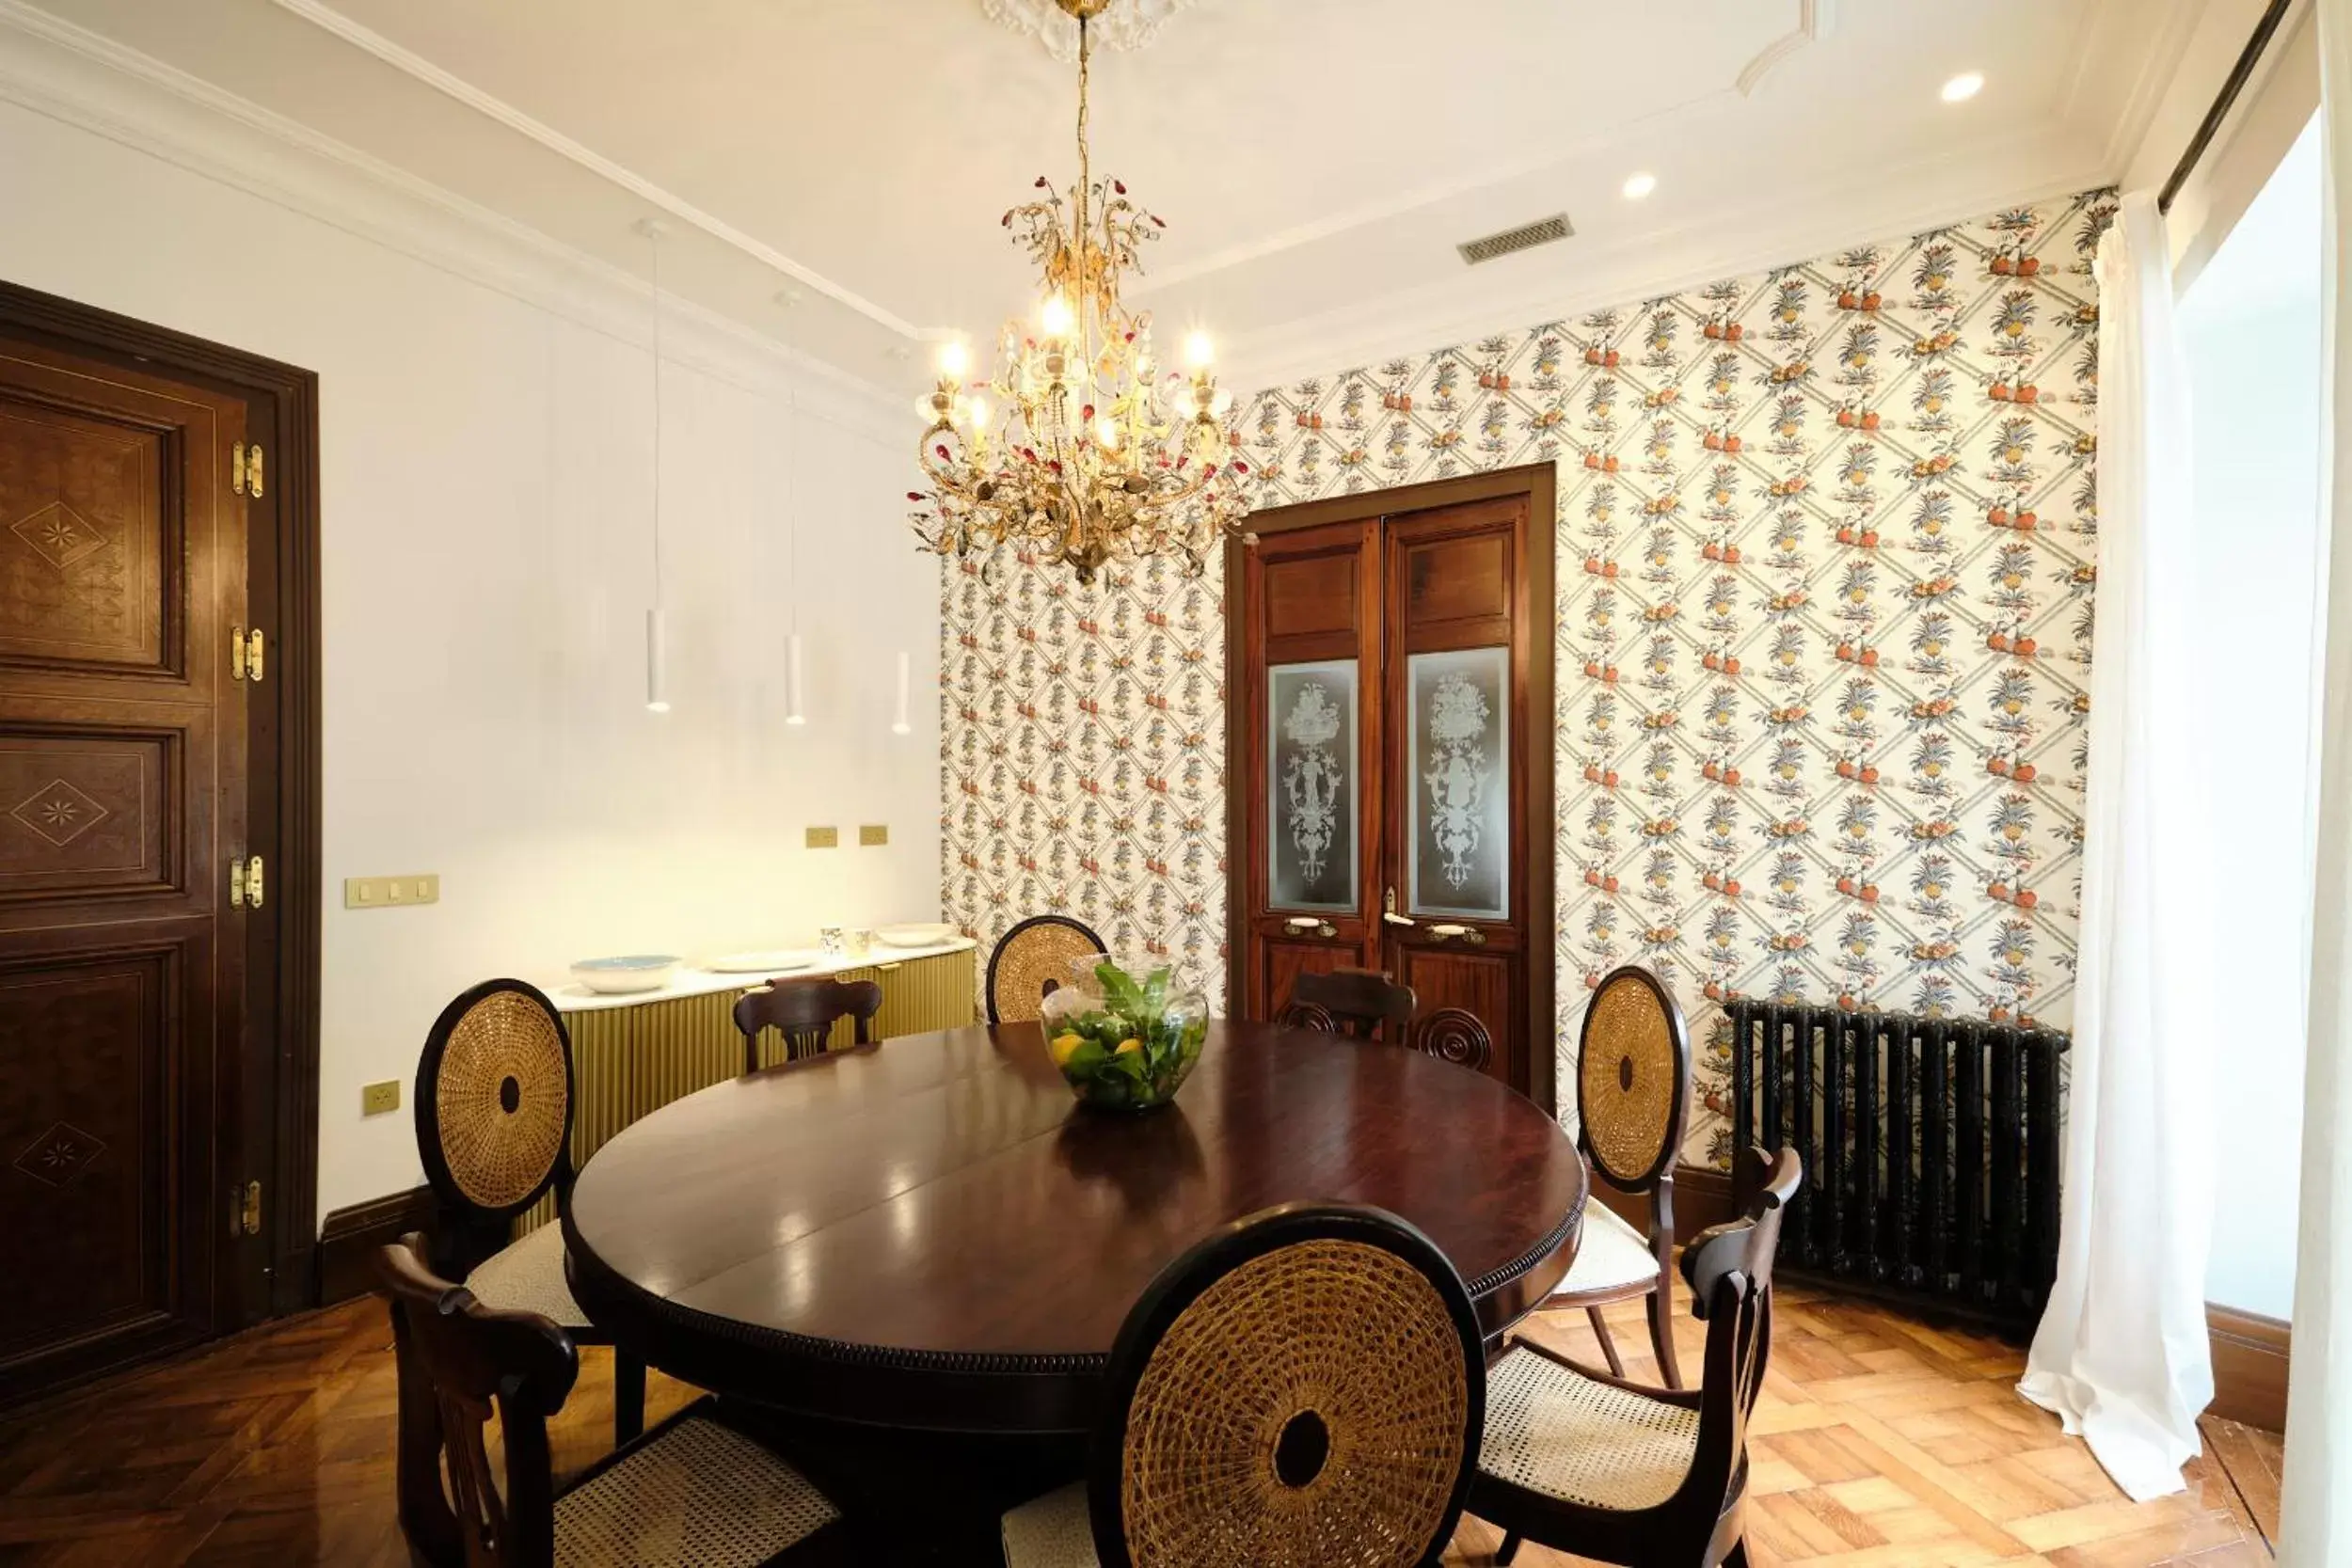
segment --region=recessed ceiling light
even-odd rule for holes
[[[1645,171],[1635,173],[1627,180],[1622,187],[1623,195],[1627,199],[1635,200],[1644,199],[1655,191],[1658,182],[1654,174]]]
[[[1968,71],[1955,76],[1948,80],[1941,89],[1941,97],[1947,103],[1960,103],[1974,98],[1983,87],[1985,80],[1981,72]]]

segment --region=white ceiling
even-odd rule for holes
[[[1245,385],[1669,287],[2119,176],[2207,0],[1196,0],[1146,50],[1095,60],[1094,156],[1169,222],[1142,298],[1164,314],[1213,327]],[[997,220],[1040,174],[1073,179],[1073,71],[967,0],[33,0],[34,5],[609,263],[644,271],[649,250],[634,221],[665,212],[664,281],[684,296],[868,381],[914,384],[925,338],[951,329],[986,333],[1035,289]],[[1565,210],[1579,232],[1565,244],[1468,271],[1455,242]],[[1948,107],[1936,88],[1964,68],[1988,77],[1980,98]],[[1617,193],[1637,167],[1659,176],[1657,194],[1636,204]]]

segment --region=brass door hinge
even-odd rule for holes
[[[233,444],[230,458],[231,492],[258,499],[264,494],[264,455],[262,447],[258,443],[240,443]]]
[[[231,908],[262,908],[264,901],[264,866],[261,856],[246,858],[232,858],[230,868],[230,887],[229,897]]]
[[[246,628],[241,626],[232,626],[230,639],[232,680],[260,682],[263,679],[265,638],[260,627]]]
[[[251,1236],[260,1234],[262,1224],[262,1184],[259,1180],[248,1180],[244,1189],[238,1218],[241,1234]]]

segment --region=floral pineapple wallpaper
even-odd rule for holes
[[[2114,204],[2094,192],[1662,297],[1271,388],[1236,407],[1233,429],[1263,507],[1549,459],[1560,465],[1556,641],[1561,1084],[1591,983],[1623,961],[1648,964],[1676,987],[1700,1043],[1700,1101],[1686,1158],[1722,1164],[1728,1066],[1711,1048],[1721,1000],[1742,995],[2066,1025],[2071,1012],[2095,558],[2096,296],[2090,261]],[[986,943],[1025,914],[1063,909],[1093,923],[1114,948],[1171,956],[1222,1005],[1225,920],[1224,586],[1157,563],[1118,572],[1093,591],[1020,562],[993,579],[952,561],[943,569],[945,913]]]

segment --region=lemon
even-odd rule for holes
[[[1118,1054],[1123,1054],[1141,1051],[1142,1041],[1137,1037],[1129,1037],[1119,1043],[1114,1053]]]
[[[1049,1051],[1053,1060],[1057,1067],[1066,1066],[1071,1058],[1083,1042],[1083,1037],[1075,1032],[1068,1032],[1053,1037],[1049,1043]]]

